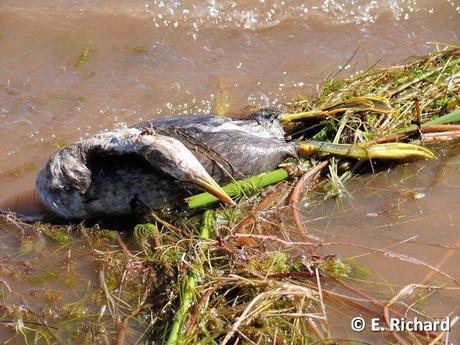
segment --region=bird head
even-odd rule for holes
[[[234,205],[234,201],[230,197],[208,173],[202,165],[189,149],[177,139],[167,136],[160,135],[152,132],[153,133],[143,133],[139,141],[144,156],[153,167],[174,178],[182,182],[189,183],[196,185],[207,192],[211,194],[226,204]]]

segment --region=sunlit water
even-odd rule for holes
[[[232,2],[222,1],[89,1],[34,1],[2,0],[0,4],[0,204],[32,212],[40,207],[32,198],[36,171],[58,147],[98,132],[155,117],[184,113],[223,111],[230,115],[240,113],[247,105],[266,106],[289,101],[300,95],[313,93],[321,81],[346,63],[356,50],[354,58],[345,67],[344,73],[353,73],[378,63],[384,65],[396,63],[409,56],[427,53],[436,48],[431,42],[458,43],[460,34],[460,1],[284,1],[256,0]],[[449,250],[441,246],[458,245],[460,220],[456,214],[457,187],[456,178],[458,161],[455,154],[448,159],[409,164],[389,173],[354,181],[349,187],[353,198],[345,198],[342,210],[332,201],[319,208],[306,206],[304,217],[307,229],[325,240],[344,240],[381,248],[409,240],[391,249],[434,264]],[[388,283],[395,284],[392,291],[383,291],[389,298],[407,283],[423,281],[427,273],[425,268],[375,254],[356,259]],[[434,311],[441,315],[454,312],[460,298],[457,292],[439,293]],[[351,333],[348,323],[351,313],[333,322],[338,333],[347,337],[368,339],[369,335]],[[453,275],[459,275],[457,249],[452,249],[442,269]],[[6,235],[0,255],[7,256],[18,251],[18,245]],[[364,252],[345,247],[333,248],[344,257]],[[414,189],[416,197],[397,204],[403,193]],[[55,258],[44,255],[40,262],[54,262]],[[87,278],[93,278],[91,269]]]
[[[303,211],[304,224],[309,234],[320,238],[325,242],[342,242],[346,244],[323,249],[324,253],[337,253],[357,268],[356,277],[347,282],[352,286],[357,287],[375,298],[391,298],[408,284],[417,283],[423,285],[441,286],[445,284],[456,289],[439,291],[419,290],[400,299],[408,305],[421,305],[421,311],[427,315],[438,318],[459,315],[460,295],[459,286],[419,262],[424,262],[458,279],[460,275],[460,216],[458,212],[460,201],[458,196],[460,185],[458,179],[458,170],[460,166],[460,146],[456,144],[438,151],[438,160],[405,164],[370,176],[357,178],[347,185],[347,192],[339,203],[335,198],[317,205],[313,202],[306,204]],[[372,339],[376,342],[387,343],[377,334],[362,334],[350,331],[350,322],[353,317],[360,315],[359,310],[348,309],[329,314],[338,330],[336,334],[357,339]],[[456,344],[460,339],[460,328],[454,327],[449,339]],[[373,252],[372,249],[354,248],[351,244],[358,244],[374,248],[383,249],[388,253]],[[348,294],[351,292],[331,285],[327,287]],[[383,318],[383,308],[376,308],[380,312],[372,316]],[[396,310],[405,312],[406,308],[399,304]],[[430,296],[425,299],[420,300],[421,296]],[[350,293],[355,297],[361,296]],[[366,320],[370,321],[368,314]]]

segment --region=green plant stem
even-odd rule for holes
[[[285,180],[289,175],[285,169],[281,168],[276,170],[270,171],[265,173],[250,177],[246,179],[223,186],[223,190],[231,197],[237,196],[240,197],[245,195],[252,194],[269,185]],[[218,202],[218,199],[208,193],[200,193],[202,194],[195,195],[186,199],[187,204],[190,209],[203,208]]]
[[[179,308],[176,314],[175,319],[168,338],[166,345],[177,345],[181,344],[181,330],[189,309],[193,301],[193,295],[197,282],[200,278],[199,273],[191,267],[183,287],[183,291],[181,295]],[[207,240],[211,231],[215,225],[215,216],[213,211],[208,210],[203,213],[200,225],[199,238],[201,240]]]

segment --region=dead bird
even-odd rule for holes
[[[209,192],[228,204],[233,202],[218,185],[223,183],[268,171],[274,169],[287,158],[314,153],[318,151],[357,158],[419,158],[434,157],[430,151],[419,146],[397,143],[399,152],[388,154],[391,147],[387,144],[369,146],[332,144],[309,140],[297,142],[287,141],[280,119],[281,112],[274,109],[263,109],[242,119],[234,119],[210,115],[179,116],[153,120],[141,123],[133,127],[100,134],[64,147],[53,155],[37,177],[36,188],[41,200],[50,211],[66,219],[83,219],[126,214],[130,213],[130,202],[135,198],[152,209],[157,209],[166,204],[177,203],[199,187]]]
[[[56,152],[39,173],[36,180],[36,190],[41,200],[50,211],[64,219],[81,219],[128,214],[130,210],[130,202],[136,196],[149,207],[157,208],[162,205],[182,199],[189,194],[186,189],[196,190],[198,187],[212,194],[225,203],[232,204],[232,200],[206,171],[193,154],[179,141],[172,137],[160,135],[151,130],[141,130],[134,128],[126,128],[103,133],[67,146]]]

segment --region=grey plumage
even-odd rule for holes
[[[170,203],[178,202],[191,193],[197,191],[196,176],[211,175],[218,183],[222,183],[260,173],[276,168],[285,158],[296,155],[297,145],[284,141],[284,132],[278,120],[278,112],[271,110],[263,110],[240,120],[210,115],[181,116],[159,119],[142,123],[133,127],[100,134],[64,147],[53,155],[37,177],[36,188],[41,199],[48,209],[62,217],[72,219],[84,219],[92,217],[126,214],[130,212],[130,201],[136,197],[145,204],[154,209]]]
[[[187,185],[204,181],[212,185],[212,179],[195,157],[182,143],[171,137],[159,135],[149,130],[140,130],[133,127],[100,134],[64,147],[53,155],[37,176],[36,189],[46,207],[61,217],[71,219],[82,219],[99,216],[127,214],[130,210],[130,201],[136,196],[147,205],[155,208],[184,197],[187,193]]]

